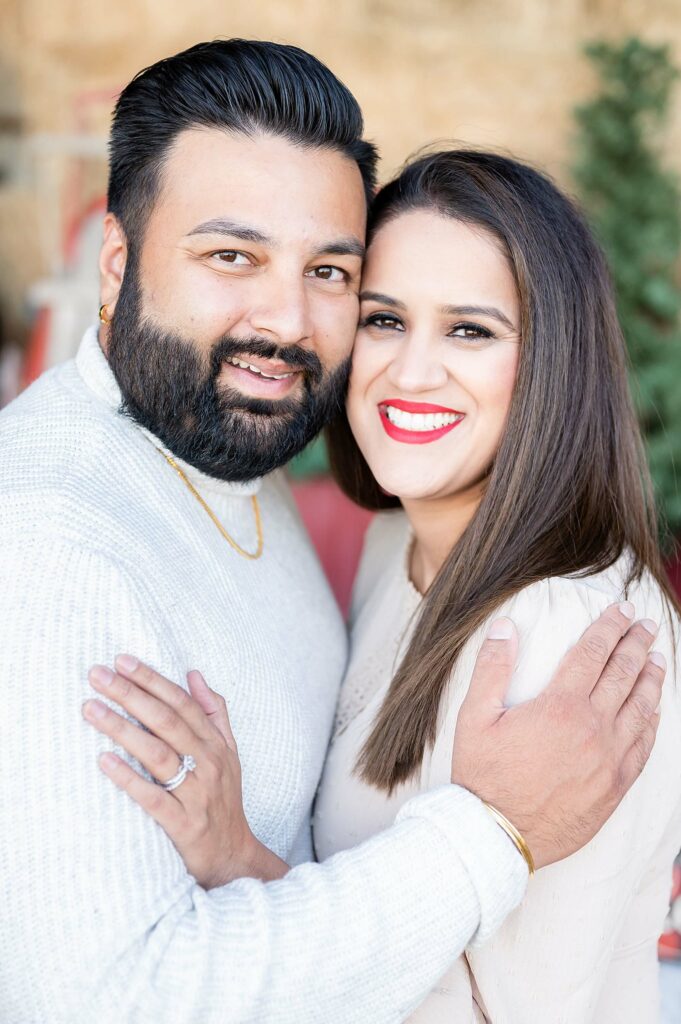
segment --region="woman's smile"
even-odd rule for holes
[[[420,403],[391,398],[379,403],[378,409],[382,424],[389,437],[401,443],[414,444],[426,444],[437,440],[451,431],[464,419],[464,414],[441,406],[428,403]]]

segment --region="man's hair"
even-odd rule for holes
[[[138,73],[121,93],[115,107],[110,140],[110,166],[107,208],[119,218],[129,242],[139,240],[159,189],[164,160],[179,132],[196,127],[216,128],[247,135],[262,131],[285,138],[296,145],[335,149],[357,163],[369,202],[374,192],[377,156],[375,147],[362,138],[364,119],[355,97],[322,62],[298,47],[269,42],[234,39],[200,43],[180,53],[164,59]]]

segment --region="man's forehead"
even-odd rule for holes
[[[352,238],[357,248],[363,246],[366,218],[366,202],[363,182],[357,163],[334,149],[304,147],[274,135],[259,133],[252,136],[215,129],[192,129],[181,132],[167,153],[163,166],[156,212],[164,219],[171,218],[180,236],[228,232],[229,228],[236,226],[251,234],[253,241],[283,242],[292,234],[315,241],[322,235],[327,243],[335,236],[347,243]]]

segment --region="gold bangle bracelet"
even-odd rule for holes
[[[509,837],[526,862],[529,870],[530,878],[535,872],[535,865],[533,857],[529,847],[522,835],[508,819],[499,811],[494,807],[485,801],[481,801],[497,823]]]

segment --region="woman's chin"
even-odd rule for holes
[[[440,496],[442,492],[442,481],[408,478],[401,474],[378,474],[374,473],[376,480],[383,491],[398,498],[401,502],[408,501],[428,500]]]

